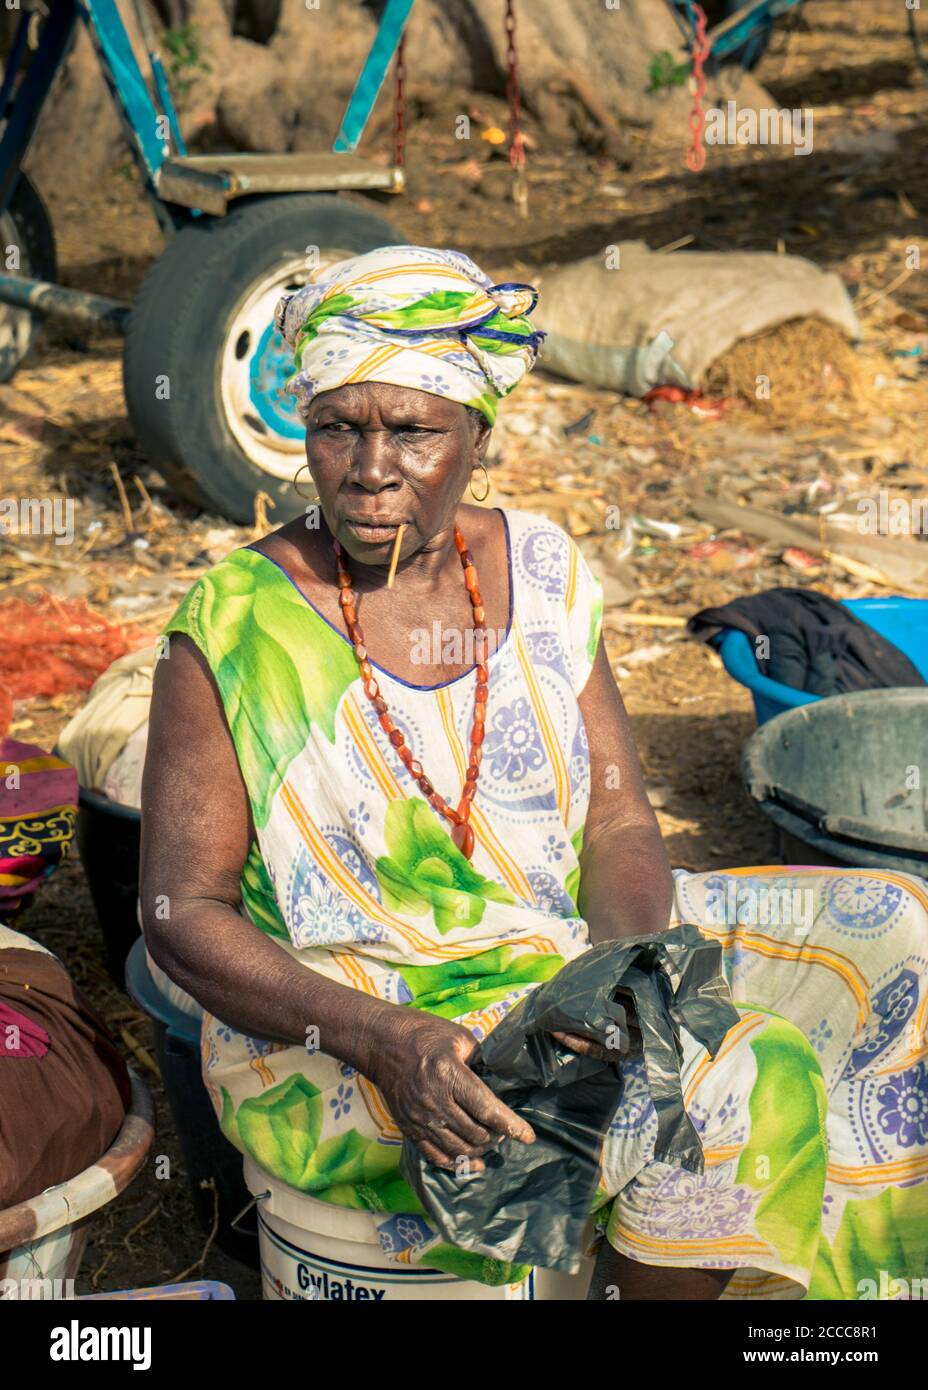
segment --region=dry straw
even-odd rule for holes
[[[859,405],[873,398],[873,377],[880,368],[858,354],[842,333],[832,325],[816,319],[808,318],[788,322],[762,334],[739,342],[714,362],[707,376],[708,393],[738,397],[773,418],[799,420],[816,415],[823,401],[853,398]]]
[[[398,528],[394,544],[390,565],[387,583],[387,588],[392,589],[406,525],[402,523]]]

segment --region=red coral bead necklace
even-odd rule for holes
[[[347,566],[345,553],[338,541],[333,539],[337,568],[340,605],[358,664],[364,690],[376,712],[381,726],[406,769],[432,807],[451,823],[451,837],[456,846],[467,859],[471,859],[475,845],[474,833],[469,821],[482,758],[488,688],[488,637],[485,622],[485,611],[479,589],[475,565],[459,528],[454,526],[454,542],[463,567],[465,584],[471,601],[475,639],[476,675],[475,705],[470,742],[470,755],[460,799],[456,810],[439,795],[391,718],[368,656],[356,611],[357,598]]]

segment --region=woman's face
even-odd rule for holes
[[[406,523],[401,553],[405,558],[421,549],[450,526],[473,468],[483,459],[489,442],[490,426],[477,426],[464,405],[423,391],[386,384],[366,382],[342,387],[316,396],[307,410],[306,452],[309,469],[318,490],[322,512],[330,530],[353,559],[371,565],[388,563],[398,525]]]

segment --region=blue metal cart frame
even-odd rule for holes
[[[356,150],[407,23],[414,0],[386,0],[372,45],[345,111],[333,150],[304,153],[188,153],[144,0],[132,0],[148,56],[148,75],[139,64],[116,0],[44,0],[37,12],[27,8],[39,0],[24,0],[0,91],[0,227],[21,253],[16,273],[0,274],[0,379],[9,379],[27,352],[42,316],[113,329],[125,336],[124,385],[129,416],[142,448],[180,495],[235,519],[249,518],[262,492],[284,517],[300,507],[291,482],[301,459],[304,430],[284,386],[292,361],[273,325],[273,309],[281,293],[304,281],[322,262],[402,239],[371,205],[327,196],[347,192],[383,197],[404,190],[403,168],[358,157]],[[21,166],[53,83],[70,50],[79,21],[86,26],[149,202],[167,243],[131,305],[55,284],[54,241],[50,218]],[[154,401],[151,383],[157,374],[174,381],[171,397]],[[167,324],[191,313],[190,326],[174,335]],[[38,48],[27,42],[38,11]],[[200,294],[198,317],[190,299]]]
[[[5,119],[0,145],[0,215],[6,208],[50,89],[72,43],[78,21],[83,21],[98,55],[101,70],[119,114],[128,144],[159,222],[168,235],[203,211],[221,216],[233,198],[268,192],[356,190],[398,192],[403,188],[402,170],[357,159],[354,154],[415,0],[388,0],[374,42],[346,111],[333,152],[310,155],[252,155],[188,156],[162,62],[154,48],[149,51],[158,110],[139,66],[115,0],[52,0],[42,23],[36,53],[29,55],[26,38],[33,11],[23,9],[0,94],[0,119]],[[31,57],[21,83],[16,79]]]
[[[732,0],[727,17],[706,32],[711,44],[709,67],[715,67],[736,62],[747,68],[752,66],[764,52],[775,24],[793,10],[802,5],[803,0],[743,0],[736,4]],[[692,0],[669,0],[673,14],[678,23],[688,48],[692,46],[696,25]]]

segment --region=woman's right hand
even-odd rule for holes
[[[467,1065],[478,1044],[468,1029],[440,1017],[391,1005],[386,1011],[365,1030],[366,1065],[359,1068],[380,1088],[394,1120],[406,1137],[416,1144],[427,1161],[439,1167],[455,1169],[466,1159],[469,1173],[484,1169],[480,1156],[506,1136],[531,1144],[535,1137],[531,1127],[495,1096]]]

